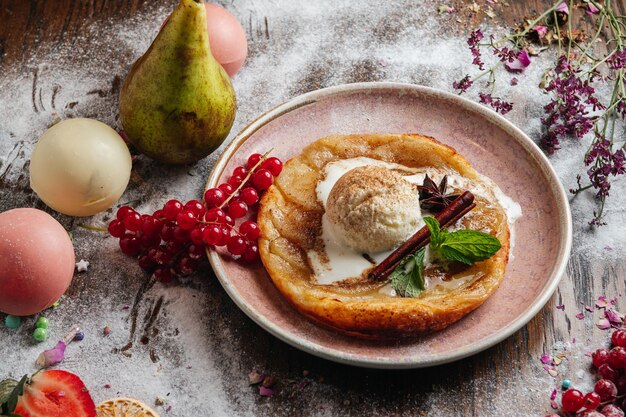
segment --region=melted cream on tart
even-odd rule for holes
[[[316,186],[316,193],[325,210],[322,220],[321,240],[324,249],[308,251],[307,255],[319,285],[334,284],[350,278],[362,276],[363,272],[385,259],[393,250],[424,225],[417,195],[417,184],[422,184],[427,173],[437,184],[444,175],[448,175],[448,184],[450,188],[467,190],[490,201],[494,199],[505,211],[511,235],[511,252],[513,247],[514,223],[522,214],[520,205],[503,193],[497,185],[487,177],[481,176],[479,181],[473,181],[463,177],[454,172],[435,169],[418,169],[365,157],[360,157],[329,162],[324,168],[322,178]],[[427,274],[426,290],[439,288],[447,290],[456,288],[477,276],[457,274],[453,280],[445,280],[443,274]],[[388,283],[380,288],[379,292],[393,296],[395,292]],[[432,266],[427,252],[425,268]]]

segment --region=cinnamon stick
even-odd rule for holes
[[[369,273],[370,278],[376,280],[383,280],[390,274],[405,257],[425,246],[430,242],[430,231],[427,226],[424,226],[408,239],[408,240],[395,250]],[[474,195],[469,191],[465,191],[462,195],[457,198],[448,206],[435,216],[442,228],[454,223],[461,218],[475,207],[474,200]]]

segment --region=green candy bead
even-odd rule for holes
[[[42,328],[36,328],[34,332],[33,331],[33,336],[34,340],[38,342],[42,342],[46,340],[47,336],[47,330]]]
[[[46,317],[40,316],[37,320],[35,326],[37,327],[35,328],[48,329],[49,325],[49,321]]]
[[[20,327],[21,323],[21,318],[17,316],[9,315],[7,315],[5,319],[5,324],[7,328],[12,329],[17,329]]]

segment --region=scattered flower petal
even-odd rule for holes
[[[517,55],[515,59],[511,62],[505,62],[505,66],[508,71],[513,72],[521,72],[527,67],[531,64],[531,61],[527,51],[522,49]]]
[[[265,374],[260,373],[256,370],[252,370],[248,375],[249,385],[255,385],[261,383],[265,378]]]
[[[611,309],[605,309],[605,317],[607,318],[611,325],[617,326],[622,324],[623,322],[624,317],[622,314],[615,310]]]
[[[563,13],[567,15],[569,15],[569,9],[566,2],[562,2],[556,7],[555,11],[558,12]]]
[[[556,305],[556,309],[560,310],[564,310],[565,309],[565,305],[563,304],[558,304],[560,305]]]
[[[552,369],[550,369],[549,371],[548,369],[548,374],[553,377],[554,377],[558,376],[558,372],[556,370]]]
[[[63,341],[59,341],[56,346],[52,349],[47,350],[41,353],[38,357],[35,364],[39,367],[46,368],[56,365],[63,361],[65,357],[65,352],[67,345]]]
[[[587,7],[586,14],[590,15],[599,14],[599,10],[592,2],[588,2],[587,5]]]
[[[516,86],[517,85],[519,80],[518,79],[517,77],[513,77],[510,82],[511,87],[512,86]]]
[[[543,354],[540,359],[543,364],[550,364],[552,362],[552,358],[547,354]]]
[[[598,299],[595,304],[596,308],[600,309],[602,308],[606,308],[608,304],[605,296],[599,296]]]
[[[538,25],[537,25],[533,27],[533,29],[537,34],[537,35],[540,40],[544,38],[546,36],[548,29],[546,26]]]
[[[584,313],[582,312],[578,312],[580,313],[577,313],[575,317],[580,320],[584,319]]]
[[[259,388],[259,393],[260,395],[265,397],[269,397],[273,396],[274,392],[273,390],[262,385]]]
[[[555,399],[557,394],[557,390],[555,389],[554,389],[551,394],[550,397],[551,400],[554,400]]]
[[[600,330],[605,330],[611,327],[611,325],[608,319],[604,318],[598,320],[597,324],[596,324],[598,328],[602,329]]]
[[[587,305],[586,307],[585,305],[585,310],[589,312],[592,312],[593,310],[593,308],[592,307]]]

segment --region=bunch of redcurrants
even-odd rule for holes
[[[611,340],[613,348],[609,350],[601,348],[592,353],[592,362],[600,379],[595,383],[593,391],[583,394],[580,390],[571,388],[564,391],[561,400],[561,410],[569,415],[574,415],[584,417],[625,417],[626,402],[624,398],[626,394],[626,330],[618,329],[612,333]],[[554,414],[547,417],[560,417]]]
[[[246,166],[237,166],[227,182],[206,191],[204,195],[204,203],[198,200],[192,200],[183,204],[177,200],[171,200],[151,215],[140,214],[130,207],[124,206],[119,208],[115,219],[110,222],[108,229],[110,235],[119,239],[119,247],[124,254],[137,258],[141,268],[154,274],[155,278],[162,282],[170,282],[174,277],[190,275],[197,269],[207,247],[225,246],[229,253],[246,262],[255,262],[259,257],[258,240],[260,232],[257,222],[242,219],[260,202],[260,197],[273,183],[274,179],[282,170],[283,164],[279,158],[254,153],[248,158]]]

